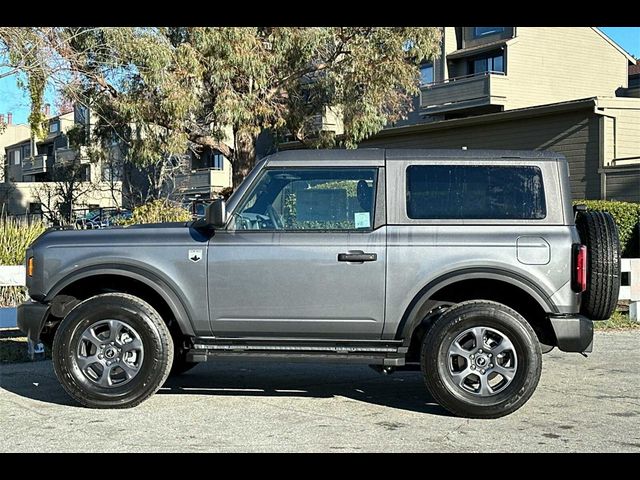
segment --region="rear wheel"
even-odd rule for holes
[[[124,408],[136,406],[155,393],[167,378],[173,359],[173,344],[167,326],[153,307],[135,296],[119,293],[108,293],[92,297],[77,305],[64,319],[57,330],[53,345],[53,364],[56,375],[67,393],[84,406],[96,408]]]
[[[541,356],[540,345],[532,328],[520,314],[504,305],[490,301],[478,300],[463,302],[452,307],[435,321],[423,340],[421,355],[421,363],[425,382],[430,393],[444,408],[457,415],[470,418],[497,418],[511,413],[519,408],[531,397],[539,381],[541,370]]]
[[[594,211],[587,211],[578,213],[576,224],[582,242],[587,248],[587,288],[582,295],[581,306],[581,313],[593,320],[605,320],[609,318],[617,306],[620,285],[621,269],[620,248],[617,228],[612,216],[608,212]]]

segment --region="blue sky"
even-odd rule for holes
[[[14,123],[26,123],[29,113],[29,103],[28,98],[22,91],[17,88],[15,77],[8,77],[0,79],[0,113],[13,112],[13,119]],[[603,32],[619,44],[624,50],[640,59],[640,27],[599,27]],[[47,100],[53,105],[54,96],[53,92],[47,92]]]

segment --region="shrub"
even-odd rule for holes
[[[123,225],[145,224],[152,223],[175,222],[186,222],[192,219],[190,212],[181,206],[167,200],[155,200],[146,204],[134,208],[131,218],[126,220],[121,223]]]
[[[46,227],[42,222],[33,222],[29,223],[4,217],[6,218],[0,218],[0,265],[7,266],[20,265],[24,264],[25,258],[25,250],[37,237],[45,231]],[[25,300],[25,287],[0,287],[0,307],[5,306],[13,306]]]
[[[607,212],[611,214],[618,228],[621,248],[623,257],[632,258],[640,257],[640,204],[627,202],[599,200],[576,200],[573,204],[585,204],[589,210]]]

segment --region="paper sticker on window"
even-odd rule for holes
[[[370,213],[368,212],[355,212],[354,215],[355,227],[356,229],[361,228],[370,228]]]

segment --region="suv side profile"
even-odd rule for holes
[[[66,391],[81,404],[97,408],[133,407],[152,395],[171,373],[179,374],[204,361],[251,358],[368,364],[385,373],[401,368],[420,368],[432,397],[452,413],[470,418],[496,418],[517,410],[532,396],[541,375],[542,353],[556,347],[565,352],[591,352],[594,320],[609,318],[617,302],[621,260],[616,228],[610,215],[571,207],[568,163],[553,152],[359,149],[280,152],[260,161],[226,203],[220,199],[207,207],[205,218],[191,222],[81,231],[47,231],[27,249],[27,284],[31,300],[18,308],[18,325],[32,340],[52,343],[54,371]]]

